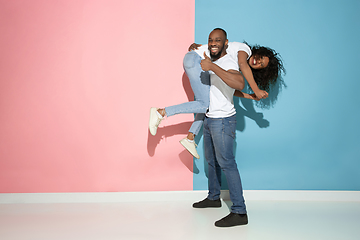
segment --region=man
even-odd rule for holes
[[[231,208],[231,213],[225,217],[215,222],[215,226],[220,227],[228,227],[247,224],[248,220],[240,177],[234,155],[234,147],[236,127],[236,111],[233,102],[233,97],[235,89],[243,89],[243,79],[239,71],[237,62],[230,57],[226,52],[227,43],[228,43],[226,32],[222,29],[216,28],[210,33],[208,41],[208,48],[211,59],[203,53],[205,59],[201,61],[201,66],[204,71],[209,71],[211,80],[210,93],[210,105],[204,121],[204,143],[205,157],[208,163],[208,184],[209,190],[207,198],[192,205],[196,208],[221,207],[220,195],[221,187],[221,170],[225,174],[229,188],[230,198],[233,204]]]

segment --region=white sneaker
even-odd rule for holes
[[[150,109],[150,113],[149,126],[150,133],[154,136],[156,135],[157,129],[160,123],[163,118],[160,118],[159,114],[157,112],[158,108],[154,108],[154,107]]]
[[[194,141],[192,142],[191,142],[185,137],[184,139],[180,140],[180,142],[188,152],[192,154],[195,158],[199,159],[200,157],[197,152],[196,147],[197,146]]]

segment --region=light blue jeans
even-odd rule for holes
[[[192,125],[189,131],[197,135],[199,132],[203,123],[203,119],[205,118],[205,114],[209,106],[209,102],[210,100],[209,96],[210,90],[210,78],[209,73],[202,70],[200,63],[202,59],[196,52],[190,50],[185,56],[183,60],[183,66],[186,73],[189,79],[196,100],[172,106],[165,107],[166,115],[171,116],[176,114],[187,113],[196,113],[195,120]]]
[[[233,204],[231,208],[231,212],[239,214],[245,214],[246,210],[245,201],[243,195],[243,191],[240,176],[234,156],[234,149],[236,130],[236,115],[225,118],[210,118],[206,117],[204,121],[204,147],[205,157],[208,163],[208,184],[209,190],[207,199],[216,200],[220,198],[221,184],[221,172],[224,172],[229,188],[230,198]]]

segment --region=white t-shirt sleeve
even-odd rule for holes
[[[250,48],[247,44],[238,42],[229,42],[228,44],[228,48],[226,50],[229,55],[238,62],[238,53],[239,51],[243,51],[247,53],[248,57],[246,58],[249,59],[252,53]]]

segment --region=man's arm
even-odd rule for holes
[[[256,95],[259,99],[264,98],[266,98],[268,95],[269,94],[265,91],[259,89],[255,81],[250,67],[247,61],[248,55],[247,53],[243,51],[239,51],[238,54],[238,62],[240,70],[247,81],[252,90]]]
[[[243,93],[242,91],[236,90],[235,89],[234,96],[248,99],[259,101],[260,99],[256,97],[256,95],[255,94],[251,94]]]
[[[233,70],[229,70],[227,71],[223,69],[211,61],[209,57],[204,53],[204,57],[206,58],[201,61],[201,66],[204,71],[208,71],[211,70],[229,86],[234,89],[241,90],[244,88],[244,79],[242,75],[239,71]]]

